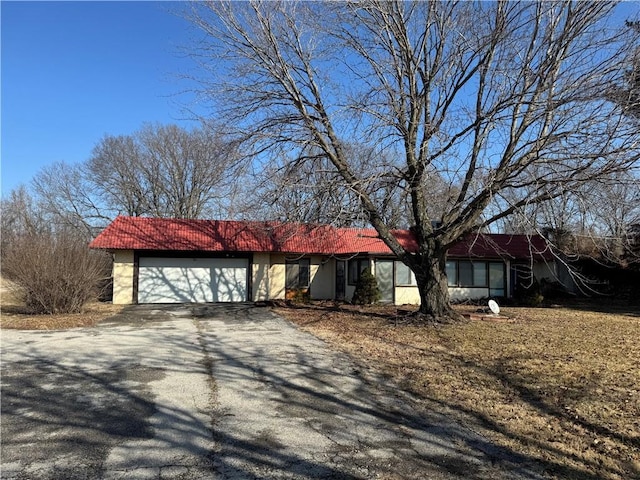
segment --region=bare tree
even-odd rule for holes
[[[360,206],[340,177],[327,165],[325,159],[320,158],[313,161],[298,162],[286,160],[284,164],[268,165],[263,175],[252,181],[246,183],[255,187],[251,195],[246,196],[244,212],[246,217],[257,220],[268,218],[281,221],[322,224],[332,224],[336,226],[352,226],[364,221]]]
[[[595,178],[577,189],[565,192],[548,201],[528,206],[504,220],[503,229],[516,233],[535,231],[548,232],[556,250],[572,257],[594,255],[595,259],[599,259],[615,263],[619,263],[631,240],[629,233],[633,225],[640,224],[640,179],[636,171],[629,170]]]
[[[2,234],[7,235],[20,234],[28,232],[35,232],[39,230],[43,223],[36,215],[35,204],[33,197],[24,185],[22,185],[10,192],[7,198],[2,199],[2,214],[0,218],[2,222]]]
[[[88,247],[89,234],[84,228],[74,224],[59,222],[58,212],[50,210],[45,202],[39,201],[24,187],[19,187],[2,201],[2,222],[1,226],[2,246],[0,252],[2,276],[11,281],[10,286],[24,302],[25,306],[34,313],[60,313],[81,311],[86,303],[97,298],[109,276],[110,268],[110,258],[105,252],[91,251]]]
[[[522,207],[553,198],[599,176],[626,169],[638,160],[638,130],[622,116],[622,109],[603,98],[603,93],[624,74],[624,61],[632,46],[633,31],[612,31],[605,21],[614,8],[610,3],[574,2],[364,2],[349,3],[221,2],[194,3],[191,18],[207,35],[192,54],[211,75],[201,77],[202,93],[215,101],[213,113],[226,120],[259,157],[285,150],[299,162],[311,151],[320,151],[360,203],[368,221],[394,253],[414,271],[421,296],[420,313],[439,318],[456,317],[449,304],[445,267],[446,252],[460,237],[509,216]],[[365,175],[344,145],[353,141],[396,156],[394,163],[384,166],[386,178],[395,178],[409,200],[411,219],[418,244],[418,252],[406,251],[394,237],[378,200],[367,187],[381,177],[380,169]],[[427,177],[437,175],[452,195],[437,224],[433,224],[424,187]]]
[[[88,174],[103,202],[111,210],[133,216],[147,215],[180,218],[198,218],[219,215],[226,210],[229,168],[237,159],[236,147],[219,133],[209,129],[195,129],[188,131],[174,125],[147,125],[139,131],[129,136],[106,136],[97,144],[87,165]]]
[[[106,206],[100,203],[100,197],[96,193],[101,187],[96,188],[95,181],[86,173],[86,164],[79,164],[71,165],[64,162],[57,162],[39,171],[31,182],[40,213],[45,216],[54,229],[66,228],[75,230],[88,241],[114,217]]]
[[[585,212],[586,222],[593,236],[593,243],[599,249],[601,257],[615,263],[620,264],[625,253],[628,249],[629,235],[629,230],[633,225],[640,224],[640,179],[631,172],[624,172],[615,175],[611,178],[593,182],[590,189],[585,194],[590,207]]]
[[[100,292],[109,276],[111,262],[108,253],[89,250],[86,237],[79,235],[77,230],[64,227],[55,231],[36,233],[27,233],[15,238],[2,253],[2,275],[12,282],[11,286],[22,299],[26,307],[34,313],[43,313],[47,314],[80,312],[88,302],[97,300]]]
[[[606,93],[611,100],[621,105],[627,114],[640,120],[640,46],[628,54],[627,66],[622,81],[612,86]],[[640,20],[632,21],[627,20],[625,23],[626,27],[640,34]]]
[[[141,170],[143,161],[140,147],[132,136],[111,136],[107,135],[96,144],[86,165],[86,170],[93,182],[99,186],[97,193],[100,197],[102,204],[112,211],[130,216],[139,216],[147,212],[147,184]]]
[[[49,230],[40,211],[36,207],[36,202],[25,186],[21,185],[9,193],[7,197],[2,199],[1,205],[0,226],[0,237],[1,241],[0,250],[0,255],[4,258],[9,246],[17,241],[15,240],[27,234],[38,234]]]
[[[233,145],[229,143],[218,133],[203,129],[187,131],[174,125],[146,127],[138,134],[143,151],[143,161],[142,169],[152,192],[150,208],[153,215],[180,218],[200,218],[204,215],[209,216],[221,213],[226,195],[228,168],[237,160]]]
[[[253,197],[253,215],[261,219],[270,218],[286,221],[327,224],[344,227],[368,225],[367,217],[357,196],[322,152],[316,150],[297,157],[283,157],[266,165],[266,174],[259,183],[258,195]],[[404,189],[400,186],[396,175],[388,176],[388,166],[393,164],[393,160],[386,152],[376,152],[366,145],[349,144],[342,146],[350,157],[357,159],[358,175],[368,179],[365,186],[369,195],[380,205],[381,215],[390,228],[405,228],[410,225],[408,204]]]

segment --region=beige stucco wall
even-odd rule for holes
[[[270,299],[285,299],[285,256],[280,254],[256,253],[253,257],[253,262],[251,276],[253,296],[253,301],[262,301]],[[114,280],[113,293],[113,304],[131,304],[133,300],[134,266],[134,251],[116,251],[114,255],[113,276]],[[311,258],[311,291],[314,299],[328,299],[333,298],[335,287],[335,261],[331,260],[327,262],[323,257],[316,256]]]
[[[469,299],[479,299],[489,297],[489,288],[483,287],[449,287],[449,293],[451,301],[461,301]],[[420,299],[417,287],[410,286],[406,287],[395,287],[395,305],[410,304],[420,304]],[[548,278],[553,274],[551,269],[553,265],[537,264],[534,268],[537,277],[539,274],[541,278]],[[510,261],[505,261],[506,282],[507,296],[512,294],[510,271]]]
[[[253,255],[252,276],[252,283],[253,301],[264,301],[269,300],[270,288],[270,283],[269,285],[271,262],[269,253],[256,253]]]
[[[457,301],[469,299],[475,299],[484,298],[489,296],[489,288],[473,288],[449,287],[449,293],[451,301]],[[418,288],[414,286],[395,287],[395,305],[403,305],[407,304],[412,305],[420,305],[420,298]]]
[[[114,253],[113,274],[113,304],[131,304],[133,300],[134,266],[134,252],[131,250],[117,251]]]
[[[269,282],[269,298],[273,300],[281,300],[285,299],[285,284],[286,280],[285,261],[286,259],[284,255],[278,254],[271,254],[270,257]]]
[[[335,260],[319,256],[311,257],[310,288],[311,298],[317,300],[333,299],[335,295]]]
[[[476,299],[489,297],[489,288],[475,288],[449,287],[449,293],[451,301],[457,301],[469,299]],[[420,305],[420,297],[417,287],[410,286],[408,287],[396,287],[395,292],[395,305],[402,305],[407,304],[414,305]]]
[[[286,266],[285,268],[286,256],[281,254],[257,253],[253,256],[251,276],[253,296],[252,301],[260,301],[285,298]],[[131,304],[133,300],[134,266],[134,254],[132,250],[114,252],[113,277],[113,304]],[[311,256],[311,280],[310,291],[313,299],[333,299],[335,294],[335,260],[319,256]],[[419,304],[420,300],[417,287],[409,286],[395,287],[395,305],[414,304]],[[470,298],[481,298],[489,296],[488,288],[449,288],[451,300],[462,300]],[[554,264],[536,263],[533,268],[537,279],[555,277]],[[354,290],[354,286],[346,285],[346,299],[351,300]],[[510,276],[507,274],[508,292],[511,293]]]
[[[418,288],[415,286],[403,286],[399,287],[395,287],[395,305],[416,305],[420,304],[420,298]]]
[[[347,302],[351,302],[352,299],[355,292],[355,287],[356,286],[347,284],[346,286],[345,293],[345,299]]]

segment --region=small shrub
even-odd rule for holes
[[[375,303],[379,301],[381,297],[381,295],[377,281],[375,277],[368,268],[362,272],[362,273],[356,285],[355,291],[352,299],[352,303],[362,305]]]
[[[2,253],[2,274],[15,285],[16,293],[31,312],[41,314],[77,313],[81,311],[87,302],[98,299],[99,287],[110,274],[110,257],[103,252],[90,250],[85,239],[70,232],[32,234],[16,237]]]

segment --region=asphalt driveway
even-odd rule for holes
[[[247,305],[214,305],[206,306],[136,306],[94,328],[50,332],[2,331],[2,434],[1,455],[3,479],[153,479],[336,478],[530,479],[542,477],[520,457],[503,451],[444,416],[417,409],[414,400],[371,370],[358,365],[264,308]]]

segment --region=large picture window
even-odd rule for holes
[[[357,258],[349,260],[348,265],[348,281],[349,285],[355,285],[359,280],[361,275],[365,270],[370,269],[370,260],[366,258]]]
[[[489,273],[491,267],[491,275],[494,275],[494,266],[499,265],[502,269],[504,264],[497,262],[476,261],[458,260],[451,260],[446,262],[446,273],[449,287],[489,287],[490,284]],[[496,284],[503,282],[503,277],[494,279]]]
[[[446,261],[446,274],[448,282],[448,286],[453,287],[458,286],[457,263],[456,261]]]
[[[489,262],[489,276],[490,296],[499,297],[506,297],[506,273],[505,264],[501,262]]]
[[[473,286],[488,286],[487,268],[487,262],[472,262],[473,272]]]
[[[417,284],[414,274],[409,267],[400,261],[395,261],[395,281],[396,285],[401,286],[416,286]]]
[[[482,284],[480,285],[474,285],[473,280],[474,279],[473,272],[473,266],[472,262],[466,261],[458,261],[458,285],[462,287],[487,286]]]

